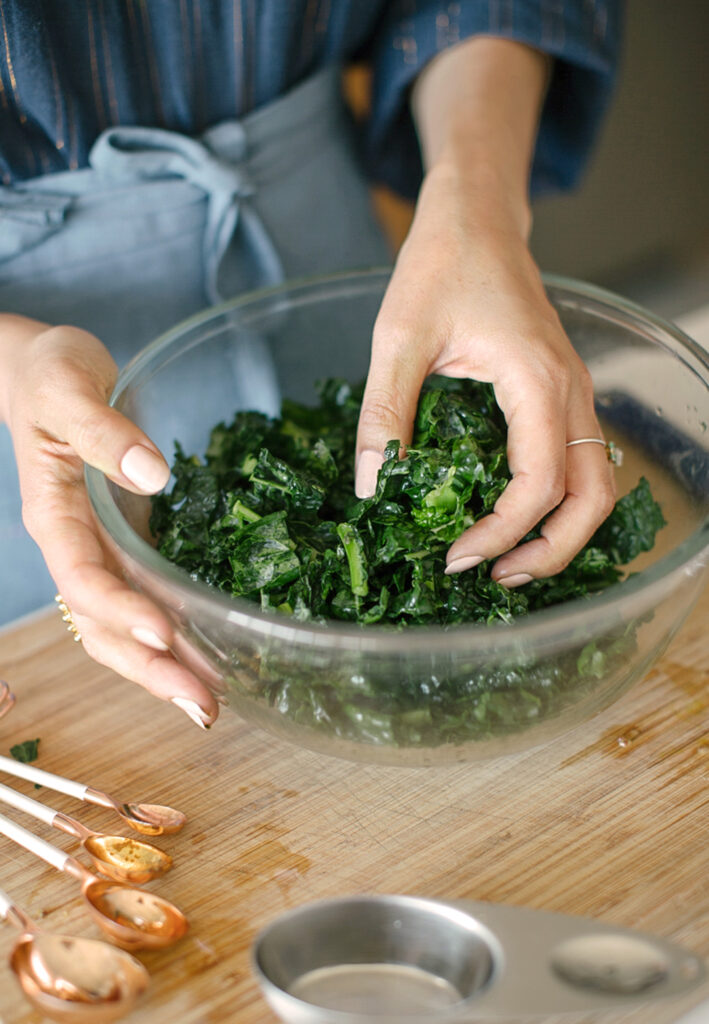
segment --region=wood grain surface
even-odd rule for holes
[[[0,724],[0,752],[27,738],[41,737],[39,766],[111,792],[122,799],[143,799],[175,805],[189,816],[184,832],[157,840],[176,859],[173,871],[150,887],[176,902],[189,916],[192,930],[178,948],[140,956],[152,975],[152,986],[143,1004],[126,1019],[132,1024],[269,1024],[274,1020],[249,969],[249,949],[257,931],[281,912],[316,898],[367,892],[411,893],[436,898],[475,898],[585,915],[613,924],[643,929],[676,940],[709,958],[709,786],[709,590],[658,666],[611,708],[549,747],[484,763],[437,769],[401,769],[351,764],[297,749],[243,723],[227,710],[210,733],[201,733],[185,716],[90,661],[54,612],[0,634],[0,673],[17,692],[17,705]],[[47,929],[99,937],[81,902],[78,885],[0,837],[0,885]],[[0,931],[0,1020],[5,1024],[37,1024],[42,1018],[28,1007],[6,963],[15,934],[7,924]],[[669,1024],[709,993],[707,986],[680,1000],[584,1018],[582,1023]],[[111,813],[17,781],[12,785],[100,829],[122,831]],[[44,837],[69,850],[70,838],[37,825]]]

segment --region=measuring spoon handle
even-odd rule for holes
[[[52,808],[47,806],[4,785],[0,784],[0,802],[5,803],[51,826],[58,812]]]
[[[27,780],[77,799],[84,800],[88,789],[87,786],[37,768],[22,762],[0,755],[0,771]]]
[[[59,870],[64,871],[67,863],[79,864],[70,855],[35,835],[11,820],[0,814],[0,833]]]
[[[13,902],[10,898],[4,891],[0,889],[0,919],[4,920],[13,906]]]

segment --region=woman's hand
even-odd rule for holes
[[[421,384],[431,372],[491,382],[508,424],[508,462],[513,477],[491,513],[466,531],[449,549],[447,573],[463,571],[484,560],[498,558],[491,575],[509,587],[561,571],[613,508],[614,486],[611,468],[601,445],[566,446],[567,440],[600,436],[589,373],[574,350],[548,300],[527,245],[530,223],[526,184],[546,72],[543,56],[504,40],[477,37],[438,57],[419,83],[413,103],[429,169],[422,187],[412,227],[401,251],[374,329],[371,362],[360,419],[357,449],[356,492],[361,498],[373,493],[384,447],[389,440],[410,441]],[[520,540],[547,515],[540,538],[517,547]]]
[[[219,709],[208,689],[169,653],[174,638],[170,621],[148,598],[128,588],[102,546],[84,483],[84,462],[98,468],[119,485],[137,494],[157,493],[168,481],[169,469],[158,449],[133,423],[106,404],[118,372],[107,350],[93,335],[74,327],[51,327],[20,317],[4,316],[0,318],[0,409],[10,426],[16,453],[26,528],[40,548],[90,656],[164,700],[172,701],[204,729],[216,719]]]
[[[448,554],[448,572],[464,571],[483,560],[503,555],[495,564],[492,576],[510,587],[559,572],[588,539],[613,507],[613,473],[600,445],[564,446],[568,439],[602,435],[595,415],[590,375],[569,342],[546,296],[537,270],[525,244],[515,229],[486,214],[475,217],[462,184],[432,173],[422,191],[414,224],[401,252],[374,330],[371,364],[360,419],[358,442],[357,494],[361,497],[373,493],[384,447],[390,439],[410,440],[420,387],[431,372],[491,382],[508,424],[508,461],[513,478],[491,512],[455,541]],[[515,547],[532,527],[554,509],[542,528],[542,538]]]

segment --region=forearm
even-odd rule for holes
[[[440,54],[422,72],[413,90],[412,109],[421,145],[427,177],[450,177],[459,185],[463,183],[477,217],[504,218],[507,227],[518,230],[526,239],[531,226],[528,195],[528,182],[540,113],[547,83],[549,58],[538,51],[510,40],[486,36],[476,36]]]
[[[613,506],[613,479],[605,455],[596,444],[566,451],[567,438],[602,437],[594,410],[592,380],[563,330],[528,247],[531,218],[528,198],[530,170],[547,77],[547,59],[534,49],[502,39],[478,36],[435,57],[415,84],[412,106],[427,168],[410,231],[400,251],[373,331],[371,363],[358,424],[356,494],[363,499],[374,494],[385,448],[392,437],[406,445],[412,437],[421,385],[433,373],[491,383],[507,423],[507,458],[512,477],[490,513],[464,532],[449,549],[447,572],[484,571],[481,564],[494,558],[493,578],[511,588],[558,573],[592,535]],[[529,542],[523,539],[543,520],[542,536]]]

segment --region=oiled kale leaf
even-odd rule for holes
[[[214,427],[204,461],[176,447],[173,490],[154,499],[151,525],[162,554],[195,577],[220,589],[306,620],[336,619],[362,623],[413,624],[508,621],[536,609],[599,591],[621,578],[621,566],[651,548],[664,519],[645,479],[617,503],[609,518],[561,574],[510,590],[492,580],[487,563],[451,577],[444,574],[446,550],[457,536],[491,510],[510,479],[506,456],[506,425],[490,385],[432,377],[422,392],[412,442],[403,453],[396,438],[388,445],[374,497],[360,501],[354,497],[353,454],[362,387],[352,388],[343,380],[329,380],[320,385],[320,404],[314,409],[286,400],[279,420],[254,412],[238,412],[232,423]]]

